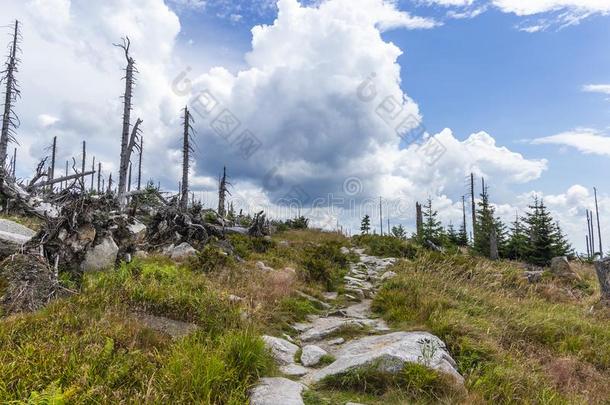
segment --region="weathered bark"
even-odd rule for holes
[[[127,183],[127,178],[128,164],[130,159],[131,151],[129,147],[130,141],[129,137],[130,125],[130,118],[132,107],[133,85],[134,87],[135,60],[129,55],[130,41],[128,37],[125,37],[122,44],[114,44],[124,50],[125,56],[127,62],[125,79],[124,104],[121,143],[121,148],[119,170],[119,178],[118,189],[119,205],[123,211],[126,206],[126,200],[125,196]],[[132,137],[134,133],[132,130]],[[135,129],[138,124],[136,123]]]
[[[143,138],[141,135],[140,140],[139,153],[138,168],[137,189],[137,190],[141,190],[141,186],[142,166],[143,146]]]
[[[19,20],[15,21],[13,36],[5,71],[4,72],[4,81],[6,82],[4,108],[0,138],[0,168],[6,168],[7,150],[9,141],[15,141],[11,132],[18,126],[18,120],[13,110],[13,103],[20,94],[20,92],[14,76],[18,64],[17,53],[19,42]]]
[[[82,141],[82,154],[81,169],[81,173],[85,173],[86,157],[86,141]],[[81,192],[84,193],[85,191],[85,181],[84,177],[79,178],[79,179],[81,186]]]
[[[226,171],[226,167],[223,167],[223,174],[219,182],[219,188],[218,215],[222,218],[224,218],[226,214],[226,195],[230,193],[227,187],[229,183],[227,181]]]
[[[598,237],[599,249],[600,257],[603,257],[603,250],[601,236],[601,229],[600,225],[599,212],[597,194],[597,189],[594,187],[595,204],[596,210],[597,227],[598,233]]]
[[[601,297],[602,302],[610,307],[610,258],[605,258],[595,262],[595,267],[599,283],[600,283]]]
[[[475,237],[476,223],[476,207],[474,189],[474,175],[475,174],[471,173],[470,178],[470,184],[471,204],[472,226],[472,233],[473,241]]]
[[[422,211],[422,207],[420,203],[416,202],[416,232],[418,236],[422,236],[423,216]]]
[[[94,155],[92,162],[91,171],[93,172],[91,176],[90,185],[90,192],[93,193],[94,191],[95,170],[95,157]]]
[[[101,179],[102,163],[100,162],[98,162],[98,166],[97,185],[97,193],[99,194],[101,191],[102,190],[101,185]]]
[[[59,216],[59,210],[54,205],[44,202],[40,198],[31,195],[21,187],[15,183],[10,181],[0,182],[0,193],[11,199],[15,200],[18,205],[28,212],[41,218],[54,217]],[[4,170],[0,167],[0,178],[4,178]]]
[[[183,162],[182,179],[180,187],[180,209],[185,212],[188,207],[188,189],[189,183],[188,179],[189,175],[190,159],[190,153],[193,152],[193,148],[191,144],[191,134],[192,128],[191,124],[193,121],[192,117],[187,107],[184,108],[183,135]]]
[[[71,180],[82,179],[95,173],[95,171],[91,170],[93,171],[89,171],[82,173],[77,173],[70,175],[58,178],[35,184],[29,186],[29,188],[35,188],[47,186],[66,181],[66,183]]]

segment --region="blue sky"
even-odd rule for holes
[[[594,83],[610,83],[610,16],[594,15],[566,28],[551,24],[549,28],[536,32],[526,32],[519,29],[536,21],[542,15],[535,15],[533,19],[491,8],[473,18],[455,19],[447,18],[448,8],[441,6],[428,7],[401,0],[398,7],[415,15],[433,18],[444,25],[431,29],[414,30],[396,29],[383,33],[383,39],[397,45],[404,53],[398,60],[401,68],[401,87],[419,106],[426,129],[433,134],[450,127],[457,139],[464,139],[474,132],[484,131],[492,135],[497,143],[521,154],[526,158],[548,160],[548,168],[540,177],[523,184],[514,184],[509,188],[490,186],[499,199],[505,199],[516,193],[535,191],[550,194],[561,194],[570,185],[581,184],[588,188],[595,185],[603,190],[610,185],[606,174],[610,169],[609,155],[580,153],[577,149],[555,144],[530,144],[531,139],[546,137],[580,128],[592,128],[606,134],[610,126],[610,103],[608,95],[583,91],[583,86]],[[243,12],[239,22],[217,16],[212,8],[205,10],[180,10],[183,27],[181,39],[195,41],[189,48],[209,51],[211,42],[219,57],[238,70],[244,63],[242,56],[251,49],[251,27],[260,24],[271,24],[277,15],[273,9]]]
[[[210,120],[196,116],[198,149],[191,175],[191,190],[213,197],[219,172],[226,164],[234,186],[234,197],[249,211],[264,209],[274,216],[286,215],[276,200],[297,187],[310,197],[348,198],[354,205],[338,204],[311,210],[312,224],[331,229],[338,222],[355,231],[363,214],[377,215],[368,203],[382,196],[392,221],[413,229],[414,203],[430,197],[445,223],[459,221],[466,176],[472,171],[486,179],[499,215],[508,220],[524,210],[534,192],[543,197],[578,249],[582,249],[585,209],[593,209],[592,186],[599,187],[603,229],[610,229],[610,184],[606,176],[610,162],[610,0],[314,0],[237,0],[3,0],[0,13],[23,22],[23,62],[20,73],[23,95],[18,107],[21,120],[18,174],[27,178],[55,135],[60,143],[60,162],[79,155],[82,139],[103,164],[105,177],[115,170],[120,121],[123,57],[111,44],[128,34],[140,72],[133,113],[144,119],[145,146],[144,174],[172,191],[180,178],[180,112],[186,103],[192,106],[202,91],[209,91],[222,107],[231,111],[262,143],[254,158],[248,159],[211,129]],[[392,96],[401,112],[422,122],[431,138],[447,149],[441,159],[430,164],[417,145],[404,144],[378,114],[381,97]],[[373,71],[377,99],[367,103],[358,98],[357,89]],[[174,90],[174,82],[188,66],[188,89],[183,95]],[[269,187],[269,173],[282,177],[282,187]],[[346,191],[347,180],[360,183],[355,196]]]
[[[522,192],[532,187],[547,192],[561,192],[567,184],[579,183],[604,185],[610,164],[607,156],[586,155],[554,145],[529,145],[528,140],[552,135],[580,127],[604,130],[610,127],[610,104],[605,95],[581,91],[583,86],[590,83],[610,83],[610,16],[595,15],[575,25],[563,28],[553,27],[542,32],[528,33],[517,29],[524,17],[491,9],[474,18],[462,19],[447,19],[445,7],[417,7],[410,1],[400,1],[400,7],[415,14],[442,20],[444,25],[434,29],[424,30],[397,29],[382,34],[385,39],[397,45],[405,53],[398,59],[402,70],[402,87],[420,106],[426,128],[435,134],[446,127],[451,127],[458,138],[465,138],[471,133],[483,130],[493,135],[497,142],[532,158],[547,158],[550,162],[548,170],[541,178],[518,188]],[[182,41],[195,43],[185,46],[189,53],[199,50],[215,53],[216,58],[238,69],[244,64],[243,55],[251,49],[251,26],[271,23],[277,17],[274,8],[244,10],[240,21],[232,21],[224,15],[219,17],[219,8],[210,7],[198,10],[178,8],[183,28],[180,37]],[[210,67],[200,63],[202,69]]]

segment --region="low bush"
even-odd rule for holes
[[[303,257],[301,261],[304,277],[308,282],[321,282],[329,292],[336,289],[343,275],[347,272],[349,265],[349,260],[347,256],[341,252],[341,244],[337,242],[330,241],[305,248]]]
[[[414,259],[420,249],[415,243],[391,236],[371,235],[358,235],[351,238],[356,245],[364,247],[367,254],[384,257],[390,257]]]

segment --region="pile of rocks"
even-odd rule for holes
[[[301,405],[303,391],[328,377],[339,375],[356,369],[376,367],[382,372],[399,373],[406,363],[418,363],[451,376],[458,387],[463,387],[464,381],[445,345],[439,338],[427,332],[392,332],[383,320],[374,317],[371,310],[372,298],[380,283],[397,275],[387,269],[396,259],[382,259],[364,254],[363,250],[355,249],[352,251],[360,256],[360,262],[351,265],[350,272],[345,278],[346,297],[354,301],[348,306],[329,309],[324,316],[308,316],[308,322],[292,325],[298,336],[294,339],[286,335],[282,338],[265,336],[262,337],[285,376],[300,379],[293,381],[283,377],[265,378],[251,391],[250,404],[255,405],[288,404]],[[350,336],[357,335],[351,340],[336,336],[347,329],[351,330]],[[336,293],[325,297],[331,302],[337,299]]]

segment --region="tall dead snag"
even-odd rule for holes
[[[101,180],[102,164],[101,162],[98,162],[97,182],[97,193],[99,194],[103,188],[100,188],[101,184]]]
[[[218,215],[223,218],[225,217],[226,213],[226,194],[230,195],[230,193],[227,186],[231,184],[227,180],[226,169],[226,165],[223,169],[223,174],[219,182],[219,188]]]
[[[1,73],[0,83],[5,83],[5,91],[4,108],[0,138],[0,168],[4,169],[6,165],[8,142],[16,142],[15,135],[15,130],[19,125],[19,120],[13,108],[14,103],[20,95],[20,90],[19,85],[15,77],[20,60],[17,56],[19,49],[20,36],[19,21],[16,19],[13,29],[13,35],[11,44],[9,48],[9,54],[4,69]]]
[[[474,190],[474,175],[472,172],[470,175],[470,187],[471,203],[472,225],[473,241],[475,236],[476,222],[476,206]]]
[[[143,144],[143,138],[141,135],[140,139],[139,152],[138,169],[137,186],[137,190],[141,190],[141,186],[142,166]]]
[[[416,202],[416,232],[418,236],[422,236],[423,217],[421,204],[418,202]]]
[[[127,61],[125,80],[125,89],[123,97],[124,104],[123,119],[121,142],[121,150],[119,170],[118,195],[119,203],[121,210],[125,209],[127,201],[126,195],[128,168],[133,148],[136,143],[140,125],[142,121],[138,119],[132,130],[130,140],[130,122],[132,106],[132,101],[133,89],[135,81],[134,74],[138,72],[135,66],[135,60],[129,55],[130,42],[129,37],[124,37],[121,44],[113,44],[123,50]]]
[[[192,125],[194,121],[186,105],[184,109],[183,126],[183,162],[182,179],[180,187],[180,207],[184,212],[188,207],[188,180],[190,164],[190,154],[195,151],[193,150],[191,133],[194,131]]]
[[[599,249],[600,257],[603,257],[603,250],[601,236],[601,229],[600,225],[599,212],[597,194],[597,189],[594,187],[595,204],[597,224],[598,236]]]

